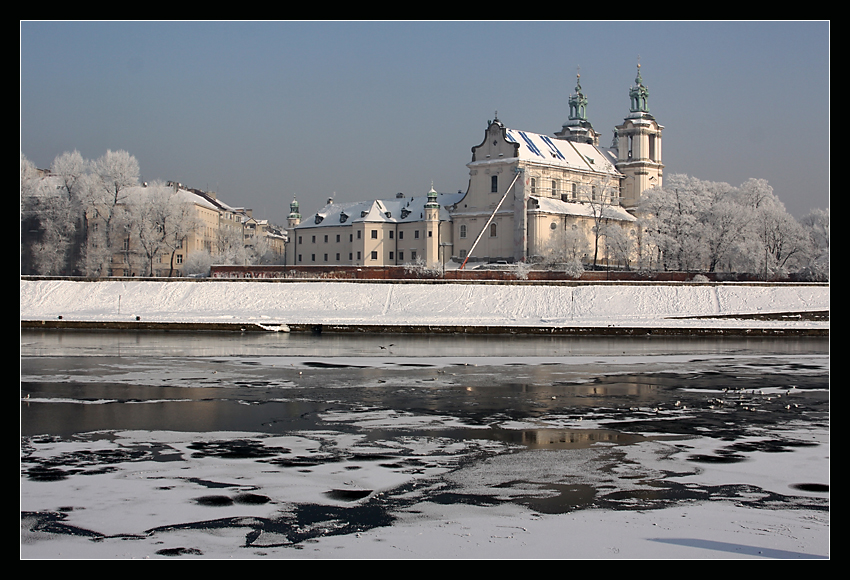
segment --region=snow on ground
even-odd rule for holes
[[[828,321],[759,321],[721,318],[711,319],[689,319],[685,317],[829,310],[829,285],[713,283],[709,284],[665,283],[548,285],[542,284],[430,283],[300,282],[192,281],[113,280],[103,281],[38,280],[21,279],[20,314],[22,320],[123,321],[142,320],[148,322],[320,324],[443,325],[555,327],[559,326],[684,327],[691,326],[828,328]]]

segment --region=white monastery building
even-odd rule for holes
[[[662,184],[661,134],[663,129],[649,112],[647,87],[642,82],[639,64],[634,85],[629,89],[630,109],[622,124],[615,128],[612,147],[599,146],[599,135],[587,119],[587,101],[577,76],[576,92],[569,97],[569,117],[560,130],[550,136],[509,128],[496,118],[489,122],[482,141],[472,149],[467,193],[444,194],[432,190],[426,195],[340,204],[329,203],[317,213],[302,220],[296,199],[289,207],[287,265],[346,265],[385,266],[421,262],[432,268],[453,260],[458,263],[540,261],[566,240],[580,235],[585,238],[583,261],[592,262],[606,253],[605,241],[613,236],[594,233],[619,227],[626,236],[637,237],[635,211],[643,191]]]

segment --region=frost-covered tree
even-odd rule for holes
[[[21,206],[22,232],[27,238],[27,248],[22,247],[22,267],[25,253],[29,259],[29,268],[43,275],[55,275],[67,273],[71,270],[72,255],[77,254],[71,250],[77,237],[79,210],[80,205],[74,198],[70,197],[62,184],[62,177],[39,171],[22,153],[21,160]]]
[[[109,151],[94,162],[92,168],[92,181],[84,200],[89,227],[86,268],[89,274],[96,275],[108,274],[110,263],[114,254],[123,249],[129,234],[130,224],[125,208],[132,188],[139,185],[139,166],[136,158],[125,151]]]
[[[549,269],[562,268],[570,277],[579,278],[584,271],[583,260],[589,251],[588,239],[584,232],[575,223],[553,231],[543,248],[539,258],[541,265]]]
[[[810,241],[809,252],[805,259],[805,264],[801,272],[808,278],[817,281],[829,281],[829,241],[830,237],[829,224],[829,208],[825,209],[815,209],[801,219],[800,222],[803,228],[807,233]]]
[[[747,225],[745,231],[748,240],[740,246],[744,250],[741,254],[747,263],[746,271],[758,273],[765,279],[781,278],[800,268],[809,249],[810,241],[803,227],[786,210],[784,205],[775,195],[771,186],[764,179],[750,179],[740,186],[740,195],[742,212],[746,211]]]
[[[609,258],[617,263],[622,264],[626,269],[630,269],[630,264],[635,252],[635,239],[632,231],[624,227],[620,223],[614,222],[610,222],[605,225],[602,231],[605,241],[606,251]]]
[[[583,196],[584,200],[590,210],[593,223],[591,230],[593,238],[593,266],[596,267],[598,263],[600,240],[604,237],[607,226],[615,217],[612,209],[617,203],[618,194],[615,193],[616,189],[610,177],[606,177],[584,187]]]
[[[672,175],[667,179],[664,188],[654,187],[642,193],[639,209],[644,230],[644,240],[656,248],[658,256],[657,263],[660,270],[687,270],[696,268],[701,263],[703,249],[700,244],[701,225],[699,221],[700,209],[706,206],[704,191],[699,181],[684,175]]]
[[[154,275],[154,261],[159,256],[168,254],[170,262],[170,276],[174,271],[174,258],[176,251],[182,247],[189,235],[196,231],[199,225],[192,204],[186,200],[172,187],[161,182],[154,182],[141,189],[139,195],[127,202],[128,215],[134,235],[133,241],[144,259],[146,275]]]
[[[209,276],[210,270],[214,260],[209,252],[205,249],[189,253],[184,261],[182,270],[184,275],[189,276]]]

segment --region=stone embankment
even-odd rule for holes
[[[636,282],[473,281],[305,280],[216,280],[130,279],[86,280],[21,277],[21,328],[53,329],[248,332],[304,332],[564,335],[569,336],[613,335],[634,336],[658,335],[725,336],[829,336],[829,284],[796,283]]]

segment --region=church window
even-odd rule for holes
[[[497,237],[497,224],[493,223],[494,224],[490,224],[490,228],[489,229],[490,233],[490,237]]]
[[[463,225],[460,225],[460,231],[459,229],[460,234],[460,238],[466,238],[467,236],[467,227],[464,223]]]
[[[493,175],[492,177],[491,175],[491,193],[497,193],[498,191],[498,177],[497,175]]]

